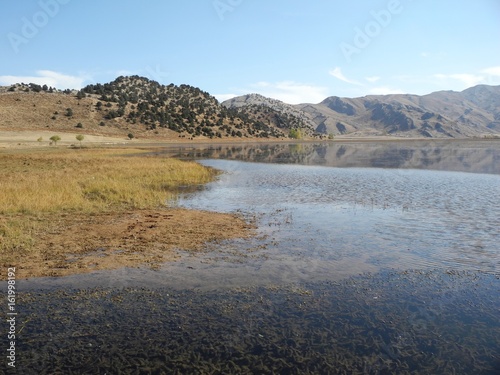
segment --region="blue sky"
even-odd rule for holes
[[[91,83],[106,83],[121,75],[139,74],[164,84],[189,84],[215,95],[219,100],[254,92],[290,103],[319,102],[328,96],[355,97],[373,94],[408,93],[421,95],[440,90],[461,90],[479,84],[500,85],[500,0],[363,0],[351,1],[329,0],[150,0],[3,0],[0,15],[0,85],[8,85],[14,82],[43,83],[60,88],[79,88]]]

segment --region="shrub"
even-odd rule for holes
[[[50,140],[56,145],[57,145],[57,142],[61,140],[60,136],[56,135],[55,135],[51,137],[50,136]]]
[[[76,138],[80,143],[80,149],[82,146],[82,142],[84,138],[84,135],[80,134],[79,134],[75,136],[77,137]]]

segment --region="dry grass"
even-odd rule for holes
[[[0,182],[0,253],[4,257],[16,257],[31,249],[36,240],[36,233],[42,231],[46,232],[51,230],[51,216],[63,213],[81,213],[90,215],[136,209],[153,209],[165,207],[168,200],[175,198],[177,189],[184,185],[203,184],[213,179],[216,171],[192,162],[185,162],[168,158],[141,156],[138,150],[65,150],[13,152],[0,154],[0,168],[2,175]]]
[[[22,213],[31,214],[45,212],[78,211],[89,213],[120,209],[144,209],[165,206],[166,201],[175,195],[175,189],[183,185],[203,184],[213,179],[215,171],[192,162],[185,162],[168,158],[119,155],[124,153],[131,154],[135,151],[103,150],[66,150],[53,152],[10,153],[1,155],[0,164],[2,175],[0,182],[0,214]]]

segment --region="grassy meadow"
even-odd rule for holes
[[[141,155],[141,150],[96,149],[53,149],[45,150],[6,151],[0,154],[0,168],[1,172],[0,187],[0,254],[4,256],[23,253],[30,250],[36,240],[36,232],[51,227],[51,216],[75,213],[88,215],[134,209],[153,209],[165,207],[167,201],[175,197],[176,191],[180,186],[206,183],[212,180],[217,172],[193,162],[186,162],[173,159]]]

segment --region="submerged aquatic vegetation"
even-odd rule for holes
[[[443,374],[493,374],[499,369],[500,323],[497,317],[499,284],[495,276],[476,273],[447,274],[440,271],[416,272],[401,273],[391,272],[350,278],[343,281],[211,291],[176,290],[163,287],[159,289],[130,287],[123,289],[100,288],[77,290],[35,291],[23,294],[22,301],[26,323],[21,341],[24,373],[58,373],[64,369],[82,373],[146,373],[303,374]]]

